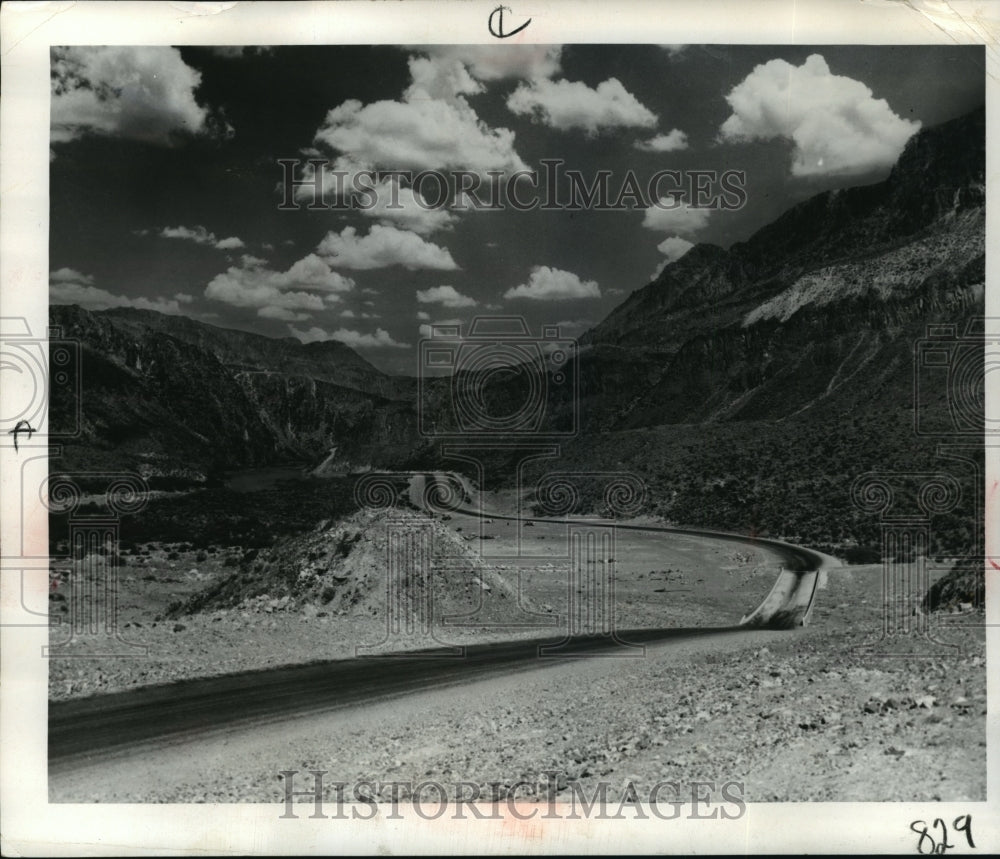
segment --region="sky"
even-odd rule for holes
[[[129,306],[185,315],[211,324],[304,341],[339,339],[386,372],[417,375],[421,341],[435,324],[461,324],[465,334],[476,316],[522,316],[532,334],[557,324],[562,337],[577,337],[698,242],[731,247],[797,203],[823,190],[882,181],[912,134],[972,110],[985,102],[982,46],[502,45],[459,46],[53,47],[50,158],[50,301],[96,309]],[[607,171],[607,206],[568,207],[569,182],[562,176],[548,207],[490,209],[456,205],[457,182],[482,182],[475,196],[489,204],[492,181],[504,189],[517,171],[541,170],[555,159],[589,186]],[[318,199],[314,185],[288,186],[282,160],[301,163],[289,177],[310,180],[308,159],[320,159],[324,194]],[[521,177],[513,191],[524,202],[547,197]],[[361,196],[337,193],[336,176],[376,191]],[[405,173],[436,171],[450,177],[442,189],[432,175],[413,188]]]

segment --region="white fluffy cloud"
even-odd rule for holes
[[[390,226],[375,224],[367,235],[359,236],[354,227],[345,227],[339,234],[331,230],[320,243],[316,251],[333,266],[356,270],[366,270],[401,265],[410,270],[423,269],[454,270],[459,269],[447,249],[426,241],[417,234]]]
[[[861,82],[845,76],[833,75],[822,55],[813,54],[798,68],[779,58],[758,66],[725,97],[734,112],[721,126],[720,137],[726,141],[766,140],[781,137],[795,142],[791,173],[799,177],[837,175],[847,176],[889,167],[895,162],[909,138],[920,129],[920,123],[903,119],[893,112],[884,99],[875,99],[870,88]]]
[[[678,236],[670,236],[658,245],[658,250],[667,257],[667,261],[671,262],[675,261],[684,255],[694,244]]]
[[[451,285],[443,285],[422,290],[418,290],[416,294],[418,303],[433,304],[439,304],[445,307],[452,308],[471,307],[477,304],[476,300],[460,293]]]
[[[237,307],[255,309],[260,317],[290,321],[302,321],[340,300],[339,294],[350,292],[355,286],[354,281],[332,270],[328,264],[313,253],[295,263],[284,273],[263,267],[263,260],[245,254],[240,266],[234,266],[214,277],[205,290],[205,297]]]
[[[659,206],[651,206],[645,210],[643,224],[647,229],[684,234],[691,234],[705,227],[709,221],[711,210],[707,208],[694,208],[675,197],[665,197],[660,199]]]
[[[507,106],[514,114],[532,116],[548,126],[559,130],[582,129],[591,135],[603,130],[627,127],[652,128],[657,124],[657,116],[644,106],[615,78],[609,78],[593,89],[581,82],[541,79],[528,84],[522,84],[508,97]]]
[[[394,178],[389,178],[375,186],[375,204],[370,208],[360,209],[364,216],[377,219],[384,224],[395,224],[402,228],[425,236],[437,231],[450,228],[455,221],[455,217],[442,207],[428,208],[426,199],[414,189],[403,186]]]
[[[303,343],[317,342],[336,340],[356,349],[383,348],[409,348],[409,344],[398,342],[386,331],[381,328],[377,328],[374,333],[364,333],[343,328],[330,332],[315,326],[305,330],[300,330],[289,324],[289,331]]]
[[[50,273],[49,298],[51,304],[75,304],[89,310],[103,310],[116,307],[130,307],[138,309],[158,311],[166,314],[177,315],[181,313],[179,303],[191,303],[192,297],[180,292],[171,299],[138,297],[134,298],[113,294],[94,285],[94,278],[73,269],[65,267]]]
[[[504,295],[504,299],[523,298],[538,300],[562,300],[586,298],[599,298],[601,294],[598,284],[594,281],[582,281],[577,274],[545,266],[536,266],[532,269],[528,282],[508,289]]]
[[[242,249],[246,244],[239,238],[234,236],[225,238],[220,240],[203,226],[197,225],[191,228],[185,226],[171,227],[165,227],[159,232],[160,237],[191,241],[198,244],[212,246],[219,249],[225,250]],[[137,233],[145,235],[145,230]]]
[[[413,56],[409,58],[409,68],[411,76],[411,84],[403,96],[404,101],[417,103],[431,99],[440,99],[453,103],[458,103],[457,96],[478,94],[484,91],[483,85],[473,78],[465,64],[457,58]]]
[[[237,237],[227,237],[216,242],[215,247],[222,250],[239,249],[244,247],[245,245],[243,241]]]
[[[444,61],[455,60],[466,66],[471,76],[480,81],[491,81],[509,78],[521,78],[531,80],[553,77],[560,69],[561,46],[533,45],[506,45],[493,45],[421,46],[418,50],[428,54],[431,59]]]
[[[53,48],[51,114],[51,141],[67,142],[87,133],[116,136],[163,145],[172,145],[178,133],[196,134],[219,129],[211,120],[209,109],[197,102],[194,93],[201,81],[201,73],[185,64],[178,49],[171,47],[82,46]]]
[[[651,277],[652,281],[656,279],[668,265],[678,260],[694,246],[692,242],[686,240],[678,236],[670,236],[658,245],[658,250],[664,255],[664,259],[658,264]]]
[[[641,151],[660,153],[670,152],[683,150],[688,148],[687,134],[679,129],[674,129],[666,134],[661,134],[644,141],[636,140],[633,147]]]
[[[338,169],[367,169],[434,170],[466,169],[483,174],[490,170],[521,170],[527,168],[514,149],[514,132],[504,128],[492,129],[479,119],[462,94],[478,90],[479,85],[453,65],[450,73],[431,62],[415,58],[410,63],[417,76],[401,101],[381,100],[364,106],[359,100],[348,100],[330,111],[315,138],[343,155],[338,161]]]

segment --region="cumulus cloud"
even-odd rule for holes
[[[201,81],[201,74],[184,62],[179,51],[174,47],[80,46],[54,48],[52,54],[51,139],[55,144],[71,141],[86,133],[121,137],[162,145],[172,145],[180,134],[220,133],[220,126],[212,117],[208,108],[198,103],[194,94]]]
[[[429,208],[426,199],[414,189],[403,186],[394,178],[389,178],[375,186],[376,197],[374,206],[360,209],[364,216],[377,219],[384,224],[395,224],[404,229],[423,235],[450,228],[455,221],[455,217],[442,207]]]
[[[651,206],[645,210],[643,224],[648,229],[683,234],[691,234],[705,227],[709,221],[711,210],[707,208],[695,208],[675,197],[664,197],[659,200],[659,206]]]
[[[484,176],[491,171],[510,173],[529,169],[515,149],[515,132],[503,127],[491,127],[478,116],[468,99],[486,91],[483,83],[513,77],[537,81],[559,71],[560,47],[528,45],[470,46],[419,46],[409,58],[410,83],[396,100],[385,99],[366,104],[352,98],[330,110],[313,140],[321,149],[334,151],[333,170],[346,174],[346,187],[360,171],[384,170],[431,171],[466,170]],[[451,226],[455,216],[440,207],[426,208],[414,190],[398,186],[401,207],[392,209],[385,204],[386,191],[393,187],[388,180],[379,187],[378,205],[362,212],[384,225],[396,225],[424,236]],[[295,191],[297,201],[309,200],[315,193],[315,187],[300,184]],[[339,185],[326,168],[325,193],[335,193]],[[312,178],[311,168],[307,168],[303,179]]]
[[[667,261],[671,262],[675,261],[684,255],[694,244],[678,236],[670,236],[658,245],[658,250],[667,257]]]
[[[280,272],[264,267],[263,260],[245,254],[240,265],[231,267],[211,280],[205,291],[205,297],[236,307],[256,309],[259,317],[290,321],[303,321],[315,313],[340,300],[340,294],[350,292],[355,286],[354,281],[332,270],[328,264],[314,254],[310,254],[292,265],[286,272]]]
[[[609,78],[593,89],[581,82],[541,79],[528,84],[521,84],[507,99],[507,108],[517,115],[530,115],[547,126],[560,130],[581,129],[590,134],[609,129],[628,127],[653,128],[657,122],[657,116],[644,106],[615,78]]]
[[[222,239],[215,243],[215,248],[226,250],[243,248],[245,245],[243,241],[237,237],[228,237],[223,239]]]
[[[552,77],[560,71],[561,46],[531,45],[476,45],[422,46],[418,49],[434,60],[457,61],[466,66],[471,76],[480,81],[492,81],[509,78],[520,78],[531,80]]]
[[[684,150],[688,148],[687,134],[679,129],[673,129],[669,133],[658,135],[646,141],[636,140],[633,147],[641,151],[661,153]]]
[[[489,81],[512,78],[536,79],[552,76],[559,72],[562,47],[549,45],[487,45],[428,46],[420,48],[432,57],[454,58],[464,63],[478,80]]]
[[[535,266],[531,272],[528,282],[508,289],[504,295],[504,299],[521,298],[549,301],[588,298],[599,298],[601,294],[598,284],[594,281],[582,281],[577,274],[544,266]]]
[[[418,290],[416,294],[418,303],[433,304],[440,304],[445,307],[452,308],[471,307],[477,304],[476,300],[460,293],[451,285],[443,285],[422,290]]]
[[[472,76],[464,63],[457,58],[439,57],[417,57],[409,57],[409,67],[412,83],[404,93],[403,100],[409,102],[418,102],[431,99],[441,99],[453,103],[458,103],[457,96],[478,94],[484,91],[484,87]]]
[[[658,249],[665,257],[658,265],[650,279],[655,280],[667,266],[681,258],[689,250],[694,246],[692,242],[686,240],[678,236],[670,236],[658,245]]]
[[[430,201],[419,191],[402,183],[399,177],[387,176],[381,181],[374,184],[373,179],[364,183],[365,192],[358,194],[353,208],[364,216],[388,225],[394,225],[424,235],[451,228],[457,219],[436,199]],[[362,168],[338,158],[331,166],[321,166],[318,181],[315,166],[307,162],[292,192],[293,198],[297,203],[308,205],[320,200],[328,205],[334,200],[353,195],[350,176]],[[428,178],[425,186],[435,195],[443,193],[434,179]]]
[[[409,344],[398,342],[386,331],[381,328],[377,328],[374,333],[364,333],[344,328],[340,328],[335,331],[329,332],[315,326],[305,330],[300,330],[289,324],[289,331],[303,343],[320,342],[331,340],[336,340],[356,349],[385,348],[410,348]]]
[[[225,238],[220,240],[216,238],[215,234],[207,230],[204,226],[198,225],[192,228],[184,226],[165,227],[159,232],[160,237],[184,240],[225,250],[238,249],[245,247],[245,243],[239,238],[234,236]],[[136,233],[144,235],[147,231],[140,231]]]
[[[415,233],[401,230],[391,226],[375,224],[367,235],[360,237],[354,227],[346,227],[339,234],[331,230],[319,244],[317,252],[329,261],[331,266],[358,270],[373,269],[401,265],[410,270],[424,269],[453,270],[459,269],[447,249],[425,240]]]
[[[145,310],[151,310],[166,314],[177,315],[181,313],[179,303],[191,303],[191,296],[181,293],[176,294],[173,299],[136,297],[134,298],[113,294],[106,290],[94,286],[94,278],[73,269],[64,267],[50,273],[49,298],[51,304],[75,304],[89,310],[102,310],[118,307],[128,307]]]
[[[74,269],[68,267],[64,267],[50,273],[49,277],[50,285],[54,283],[65,283],[70,282],[85,285],[92,285],[94,281],[93,276],[84,274]]]
[[[800,177],[840,175],[848,176],[890,167],[895,162],[909,138],[920,129],[920,123],[903,119],[893,112],[884,99],[875,99],[870,88],[861,82],[845,76],[833,75],[822,55],[813,54],[799,67],[778,58],[758,66],[725,97],[734,113],[721,125],[720,136],[723,141],[769,140],[775,138],[785,138],[795,142],[791,174]]]
[[[464,96],[479,91],[481,87],[458,62],[444,64],[416,56],[410,60],[412,82],[401,101],[381,100],[366,105],[352,98],[330,111],[314,139],[341,153],[336,167],[351,172],[362,169],[440,170],[467,169],[484,175],[489,170],[520,171],[527,168],[514,148],[515,133],[505,128],[492,129],[479,118]]]

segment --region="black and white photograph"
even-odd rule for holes
[[[987,644],[995,629],[995,397],[987,394],[1000,351],[995,275],[987,258],[988,108],[997,69],[995,36],[961,3],[962,38],[916,5],[899,10],[901,29],[833,42],[820,37],[696,39],[659,18],[623,37],[556,38],[573,5],[419,4],[472,22],[433,32],[386,22],[405,4],[92,4],[92,28],[33,36],[30,69],[4,90],[3,450],[5,750],[13,727],[29,729],[38,807],[5,831],[10,855],[176,852],[763,852],[990,852],[1000,835],[988,780]],[[30,814],[110,815],[132,834],[31,839],[19,821]],[[224,30],[228,5],[258,7],[254,29]],[[23,108],[41,130],[22,154],[12,116]],[[157,35],[135,21],[146,7],[174,23]],[[15,3],[5,5],[5,56],[21,26]],[[17,157],[39,167],[38,188],[20,188]],[[266,835],[225,835],[248,813]],[[291,22],[269,40],[266,21],[287,5]]]

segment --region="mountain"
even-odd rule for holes
[[[81,343],[81,437],[67,446],[63,461],[67,467],[133,468],[150,477],[201,482],[214,472],[298,460],[313,461],[336,451],[333,459],[346,467],[391,463],[393,456],[409,452],[416,425],[414,380],[384,375],[347,346],[336,342],[304,344],[291,338],[277,340],[245,332],[219,328],[184,317],[127,309],[90,312],[75,306],[51,306],[50,323],[61,328],[64,337]],[[54,412],[73,407],[64,402],[52,404]]]
[[[380,371],[348,346],[335,340],[302,344],[297,338],[271,338],[247,332],[217,327],[183,316],[161,314],[154,311],[125,308],[116,308],[104,312],[105,317],[113,321],[116,328],[143,336],[153,333],[163,334],[212,354],[228,367],[247,373],[260,372],[307,377],[393,400],[412,400],[414,393],[414,381],[403,377],[392,377]]]
[[[652,511],[679,523],[770,533],[819,545],[878,540],[878,520],[852,504],[849,485],[866,470],[955,470],[964,487],[962,506],[938,520],[933,539],[941,551],[966,551],[973,536],[974,462],[946,463],[936,450],[958,418],[982,426],[982,388],[967,391],[957,413],[949,362],[982,355],[981,345],[963,336],[985,307],[985,111],[981,109],[913,136],[889,176],[880,183],[817,194],[729,249],[698,244],[579,339],[577,400],[546,370],[546,425],[577,432],[562,443],[560,461],[540,460],[525,470],[529,480],[549,470],[633,471],[647,481]],[[438,380],[420,405],[415,380],[386,376],[343,344],[275,340],[148,312],[120,309],[91,314],[76,307],[52,307],[52,322],[82,342],[84,357],[83,434],[67,448],[67,463],[128,463],[152,473],[202,479],[213,470],[327,456],[344,467],[457,467],[420,435],[420,425],[455,428],[449,379]],[[498,414],[514,414],[530,389],[524,372],[495,377],[476,396]],[[943,344],[945,367],[914,367],[915,350],[932,325],[954,326]],[[515,479],[514,462],[501,452],[492,457],[493,482]],[[581,507],[594,510],[601,501],[581,492]],[[73,405],[53,402],[53,414]]]
[[[982,313],[985,270],[985,118],[983,110],[914,135],[884,183],[818,194],[727,251],[711,245],[697,245],[580,339],[588,351],[580,359],[585,398],[592,390],[597,404],[586,408],[602,429],[723,420],[781,418],[838,394],[847,385],[857,395],[859,383],[885,368],[881,358],[908,325],[940,320],[964,321],[967,311]],[[632,365],[642,367],[640,384],[627,385]],[[620,368],[609,386],[608,368]]]

